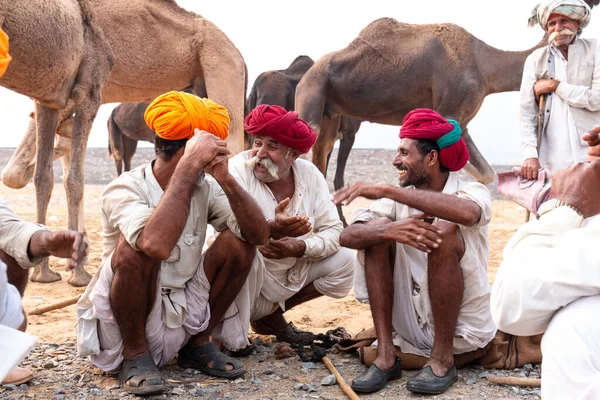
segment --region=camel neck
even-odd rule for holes
[[[482,75],[486,88],[487,94],[515,91],[519,91],[522,78],[524,64],[527,57],[535,50],[546,45],[546,37],[544,37],[537,45],[529,49],[522,51],[506,51],[495,48],[479,40],[475,44],[475,61]]]

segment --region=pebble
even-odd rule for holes
[[[171,392],[171,394],[176,395],[182,395],[186,393],[186,391],[180,387],[175,387]]]
[[[261,379],[257,378],[252,378],[250,379],[250,383],[251,383],[255,385],[263,385],[263,381]]]
[[[526,370],[531,370],[533,369],[533,365],[531,364],[526,364],[522,367]]]
[[[49,369],[57,367],[59,364],[58,362],[54,360],[51,360],[47,362],[43,365],[44,370],[45,369]]]
[[[53,390],[54,394],[58,394],[57,395],[61,394],[65,394],[64,390],[61,388],[54,388]]]
[[[55,400],[65,400],[65,395],[63,394],[58,394],[60,395],[56,395],[54,399]]]
[[[314,362],[302,362],[302,367],[308,369],[318,369],[318,368]]]
[[[298,383],[294,385],[294,390],[305,390],[304,387],[308,385],[302,383]]]
[[[17,390],[17,386],[13,384],[5,384],[7,385],[3,385],[3,386],[6,390],[15,391]]]
[[[321,385],[326,386],[331,386],[336,384],[337,382],[336,376],[332,374],[327,376],[321,381]]]
[[[96,396],[103,396],[103,391],[96,388],[92,388],[91,390],[90,388],[90,394]]]
[[[305,390],[309,392],[309,393],[314,392],[318,391],[317,390],[315,386],[311,385],[306,385],[307,387],[307,388],[303,390]]]
[[[478,378],[487,379],[488,376],[492,376],[492,374],[490,372],[486,371],[482,372],[478,375]]]
[[[476,383],[478,378],[476,377],[472,377],[468,379],[464,382],[468,385],[472,385]]]
[[[28,389],[28,385],[26,384],[21,384],[18,388],[18,390],[23,391],[27,391]]]

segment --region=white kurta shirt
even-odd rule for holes
[[[454,344],[456,354],[484,347],[494,337],[496,330],[490,314],[489,297],[491,289],[487,274],[487,264],[489,248],[488,239],[488,226],[492,214],[490,193],[484,185],[474,182],[466,182],[459,180],[451,172],[442,192],[475,202],[481,208],[481,216],[478,223],[470,227],[459,225],[465,245],[465,251],[460,263],[464,284],[464,290],[455,331],[455,337],[461,337]],[[399,345],[404,351],[428,357],[430,349],[426,339],[421,343],[416,343],[421,335],[417,330],[425,328],[432,333],[434,322],[428,291],[427,276],[428,257],[426,253],[406,245],[398,244],[396,250],[394,281],[394,293],[395,299],[392,320],[394,329],[400,337]],[[381,199],[372,203],[369,209],[359,209],[353,214],[352,223],[365,222],[384,217],[394,221],[402,220],[422,211],[388,199]],[[362,302],[368,301],[367,289],[363,271],[357,271],[355,283],[356,298]],[[364,269],[364,251],[359,251],[359,258]],[[403,271],[407,270],[410,282],[406,282]],[[404,313],[414,315],[412,319],[400,314]],[[413,300],[411,305],[406,304],[406,298]]]
[[[191,202],[189,214],[183,231],[169,257],[161,263],[160,278],[163,300],[165,325],[172,328],[181,326],[185,318],[186,299],[183,290],[188,282],[195,274],[201,259],[207,226],[209,222],[219,233],[228,227],[238,238],[243,239],[236,219],[233,214],[226,196],[218,184],[213,179],[203,179],[196,186]],[[132,248],[139,251],[136,242],[141,231],[159,203],[164,193],[152,172],[152,163],[123,174],[109,184],[102,194],[101,198],[103,237],[103,265],[109,259],[117,244],[121,233]],[[92,281],[86,293],[90,291],[95,281]]]

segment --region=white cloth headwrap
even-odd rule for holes
[[[532,14],[528,21],[528,25],[531,27],[539,23],[544,30],[548,30],[546,26],[549,18],[552,14],[559,14],[564,15],[573,20],[578,21],[581,29],[585,28],[589,24],[591,16],[591,9],[583,0],[553,0],[540,3],[532,10]]]

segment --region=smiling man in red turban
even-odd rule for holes
[[[334,194],[335,204],[347,204],[359,196],[375,200],[368,209],[358,209],[353,216],[352,224],[340,234],[340,245],[359,250],[359,265],[355,282],[355,295],[359,301],[370,303],[378,340],[377,357],[371,367],[353,381],[352,388],[359,392],[372,392],[384,388],[389,380],[401,378],[401,364],[396,355],[395,344],[405,352],[429,358],[424,368],[407,382],[406,388],[413,392],[430,394],[443,393],[457,380],[457,373],[453,355],[473,351],[484,347],[494,336],[496,330],[491,318],[489,304],[490,287],[487,277],[488,242],[487,227],[491,217],[491,197],[486,187],[478,183],[462,181],[449,172],[460,170],[470,158],[457,121],[446,119],[431,109],[416,109],[406,114],[400,133],[401,141],[393,164],[398,170],[400,187],[369,183],[357,183]]]
[[[295,306],[323,295],[334,298],[346,297],[352,286],[355,263],[353,253],[348,249],[340,248],[338,239],[343,226],[332,202],[326,180],[313,164],[298,157],[302,153],[307,153],[316,140],[316,135],[306,122],[298,118],[298,114],[278,106],[259,105],[245,119],[245,130],[254,136],[253,148],[230,159],[230,170],[239,183],[255,199],[269,223],[271,241],[267,245],[259,248],[261,265],[265,271],[260,297],[247,300],[254,305],[251,316],[253,330],[257,333],[277,335],[278,340],[296,344],[310,342],[314,336],[308,332],[299,332],[286,322],[283,313]]]

